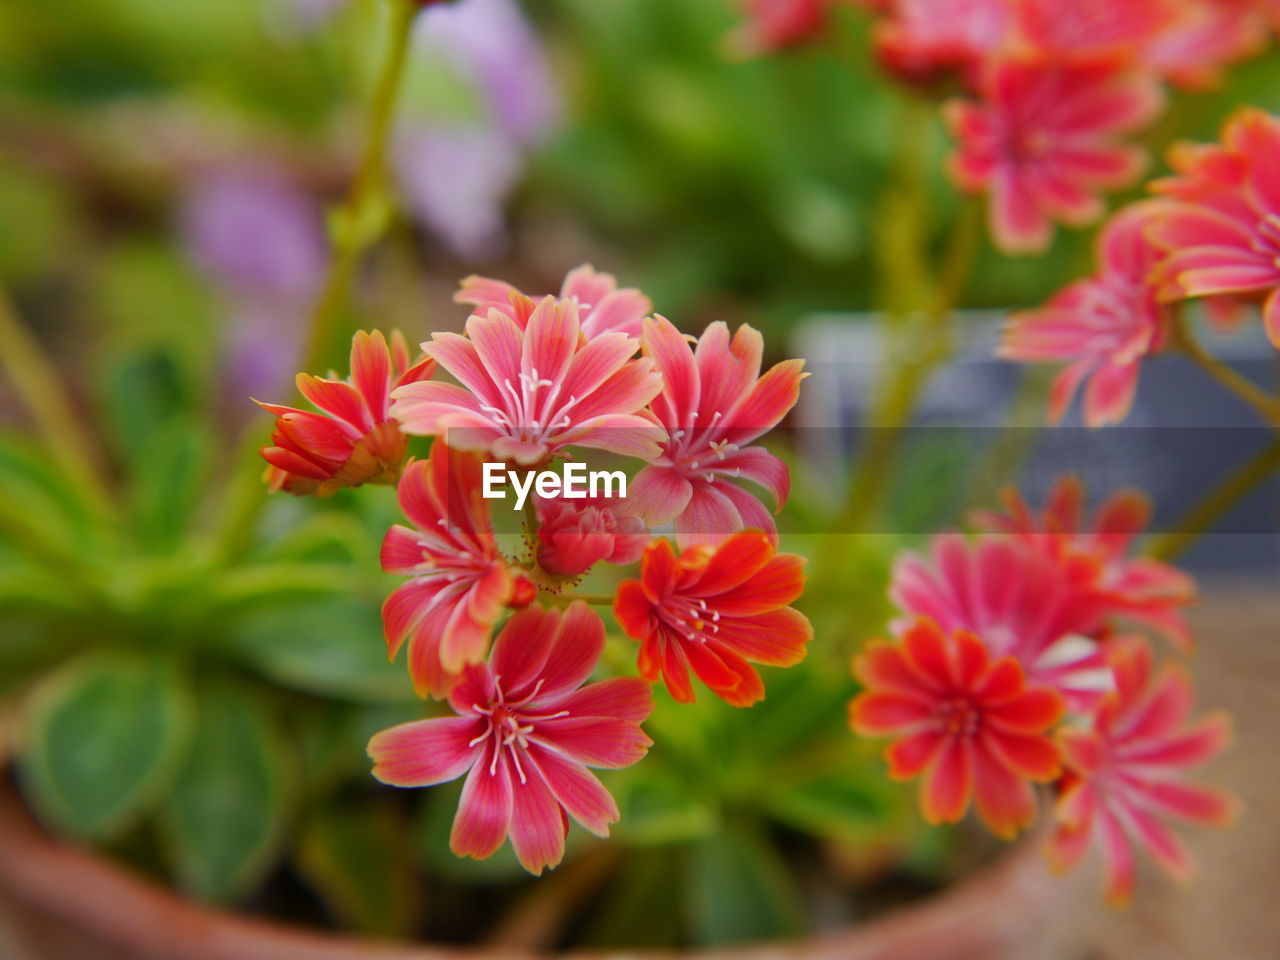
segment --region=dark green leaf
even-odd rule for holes
[[[799,896],[778,856],[754,830],[736,826],[712,835],[691,846],[689,854],[687,899],[692,939],[698,944],[707,945],[783,938],[798,935],[804,928],[804,919]]]
[[[203,900],[228,900],[251,888],[272,864],[277,853],[295,781],[295,764],[280,742],[278,730],[264,709],[248,692],[216,684],[202,690],[195,735],[186,761],[159,815],[175,873],[182,888]]]
[[[192,721],[192,707],[185,684],[171,663],[119,655],[80,658],[67,664],[43,683],[28,701],[23,715],[20,766],[24,788],[37,811],[55,828],[80,837],[113,836],[151,808],[169,787],[186,753]]]

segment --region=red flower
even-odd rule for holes
[[[641,579],[623,581],[613,602],[616,618],[628,636],[641,642],[638,663],[641,674],[653,682],[661,675],[674,699],[686,703],[696,699],[689,677],[689,667],[714,692],[733,706],[748,706],[764,698],[764,685],[750,663],[789,667],[802,659],[813,629],[805,616],[789,606],[803,591],[803,558],[793,554],[778,554],[766,533],[750,531],[733,535],[717,547],[702,545],[687,549],[677,557],[668,540],[652,542],[642,558]]]
[[[1136,146],[1119,142],[1117,137],[1146,125],[1160,108],[1161,94],[1155,78],[1144,72],[1123,70],[1111,64],[1065,64],[1003,60],[990,62],[982,77],[980,102],[953,100],[946,105],[945,116],[958,145],[950,161],[951,175],[964,191],[989,193],[989,221],[993,238],[1002,251],[1033,254],[1049,247],[1055,220],[1082,227],[1103,215],[1102,191],[1124,188],[1135,180],[1145,164],[1145,153]]]
[[[1069,362],[1053,385],[1049,408],[1049,420],[1056,423],[1064,415],[1078,389],[1085,383],[1084,418],[1088,427],[1120,422],[1128,414],[1135,396],[1142,359],[1164,347],[1168,335],[1169,313],[1151,279],[1163,253],[1146,239],[1146,229],[1171,206],[1158,200],[1130,205],[1117,213],[1103,229],[1097,243],[1098,272],[1091,278],[1071,284],[1040,309],[1016,314],[1010,320],[998,353],[1001,357],[1022,362]]]
[[[261,455],[270,464],[265,478],[273,491],[284,490],[294,494],[328,496],[341,487],[353,487],[366,483],[395,484],[407,455],[407,439],[388,414],[390,392],[397,387],[429,378],[436,367],[433,360],[421,359],[412,365],[403,336],[397,330],[392,333],[390,347],[380,331],[355,333],[350,360],[350,380],[332,380],[301,373],[296,377],[299,391],[325,414],[254,401],[277,417],[272,446],[262,448]]]
[[[1056,692],[1046,687],[1026,687],[1021,666],[1011,657],[993,657],[977,636],[964,631],[945,633],[930,621],[922,621],[906,632],[900,644],[873,641],[854,662],[854,673],[867,690],[850,703],[850,724],[862,736],[897,738],[886,754],[892,779],[905,780],[923,775],[919,799],[925,819],[932,824],[958,822],[974,797],[980,816],[997,835],[1010,837],[1034,820],[1035,802],[1031,782],[1050,782],[1060,774],[1059,754],[1048,731],[1060,721],[1064,704]]]
[[[639,559],[651,539],[649,531],[642,520],[632,512],[628,501],[599,498],[583,500],[537,500],[539,518],[537,562],[541,569],[557,577],[577,577],[585,573],[599,560],[621,565],[633,563]]]
[[[829,9],[837,0],[740,0],[748,21],[730,35],[729,43],[732,50],[742,56],[753,56],[807,43],[818,37],[828,26]]]
[[[907,82],[928,84],[940,78],[941,74],[957,71],[969,78],[979,75],[981,64],[1008,44],[1012,31],[1013,11],[1008,0],[897,0],[892,17],[877,24],[875,35],[876,52],[884,67]]]
[[[894,565],[889,597],[909,618],[893,625],[897,633],[925,618],[947,632],[963,631],[975,634],[994,656],[1011,656],[1018,662],[1031,684],[1050,686],[1063,695],[1073,710],[1089,710],[1111,686],[1110,673],[1098,641],[1104,607],[1093,588],[1096,571],[1089,558],[1050,556],[1011,538],[986,536],[970,544],[954,533],[933,539],[930,562],[907,552]]]
[[[1077,477],[1065,476],[1057,482],[1040,516],[1036,516],[1014,488],[1004,492],[1006,514],[980,512],[975,519],[984,527],[1014,534],[1035,548],[1065,563],[1076,557],[1089,562],[1096,575],[1091,587],[1103,606],[1104,613],[1125,617],[1159,630],[1184,647],[1190,645],[1190,634],[1181,609],[1196,602],[1196,584],[1188,575],[1161,561],[1128,555],[1137,537],[1150,521],[1151,502],[1137,490],[1120,490],[1101,504],[1089,522],[1084,513],[1084,488]]]
[[[1263,300],[1264,327],[1273,344],[1280,344],[1280,119],[1255,108],[1238,111],[1223,128],[1223,146],[1183,145],[1171,152],[1169,160],[1178,175],[1155,185],[1157,190],[1181,200],[1172,213],[1153,225],[1151,239],[1169,252],[1162,271],[1168,279],[1165,292],[1170,299],[1224,294]]]
[[[425,719],[400,725],[373,736],[368,747],[377,779],[398,787],[423,787],[467,776],[452,831],[450,848],[458,855],[484,859],[494,854],[509,834],[520,864],[534,874],[560,863],[570,815],[595,835],[604,836],[620,814],[609,792],[586,767],[623,768],[641,759],[652,743],[639,726],[653,708],[650,688],[639,678],[617,678],[583,686],[597,664],[606,636],[601,618],[579,601],[562,614],[531,607],[512,616],[496,639],[489,662],[467,666],[448,699],[457,717]]]
[[[1075,864],[1092,843],[1101,849],[1106,865],[1108,899],[1116,904],[1128,901],[1134,882],[1133,846],[1144,847],[1169,874],[1188,880],[1194,869],[1190,857],[1165,824],[1172,820],[1205,825],[1222,825],[1230,822],[1235,808],[1231,799],[1220,792],[1183,782],[1187,770],[1203,764],[1224,749],[1230,734],[1228,718],[1219,713],[1188,723],[1192,702],[1191,679],[1178,666],[1168,665],[1153,677],[1151,651],[1144,643],[1134,641],[1115,645],[1110,653],[1117,689],[1101,704],[1088,728],[1066,728],[1059,737],[1068,774],[1055,811],[1060,824],[1050,844],[1050,858],[1063,870]]]
[[[436,440],[427,461],[415,461],[406,468],[398,488],[399,505],[414,527],[392,526],[380,550],[383,570],[412,577],[389,596],[383,606],[384,627],[391,660],[409,638],[408,667],[417,693],[441,696],[448,691],[465,664],[483,660],[494,625],[507,607],[528,604],[536,591],[521,570],[510,567],[498,547],[491,525],[487,503],[482,497],[481,461],[478,455],[450,450],[442,441]]]
[[[651,527],[673,522],[681,548],[700,542],[714,543],[737,531],[750,528],[775,531],[774,519],[758,498],[731,481],[746,480],[767,490],[780,511],[789,493],[789,470],[781,460],[753,442],[777,425],[798,400],[804,360],[783,360],[761,375],[763,340],[759,332],[744,324],[731,338],[725,323],[712,323],[694,344],[667,320],[660,317],[646,322],[642,349],[662,374],[663,388],[650,404],[653,416],[663,426],[662,453],[638,474],[630,488],[630,499]]]

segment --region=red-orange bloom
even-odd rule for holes
[[[756,530],[732,535],[717,547],[698,545],[677,555],[667,540],[657,540],[644,551],[641,579],[622,582],[614,601],[615,616],[627,635],[641,642],[638,664],[642,676],[654,682],[661,676],[675,700],[691,703],[695,698],[689,675],[690,668],[709,688],[732,706],[748,706],[764,698],[764,684],[750,663],[790,667],[802,659],[813,628],[805,616],[789,606],[804,590],[803,557],[776,553],[769,536]]]
[[[1049,731],[1060,721],[1065,707],[1059,693],[1047,687],[1027,687],[1021,666],[1010,656],[994,658],[978,638],[967,631],[945,632],[926,619],[906,632],[900,644],[874,640],[853,663],[854,674],[867,689],[850,703],[850,724],[858,735],[896,738],[886,753],[892,779],[906,780],[923,775],[919,800],[925,819],[932,824],[958,822],[974,797],[981,819],[999,836],[1009,838],[1035,818],[1035,797],[1030,783],[1053,781],[1060,773],[1060,757]]]
[[[277,417],[272,446],[262,447],[261,454],[269,465],[265,478],[273,491],[283,490],[298,495],[329,496],[339,488],[359,486],[366,483],[395,484],[407,455],[407,438],[388,414],[391,389],[431,377],[436,365],[433,360],[421,358],[412,363],[403,335],[394,330],[389,344],[380,331],[355,333],[350,358],[351,377],[347,380],[327,379],[299,372],[296,383],[301,394],[324,413],[254,401]]]

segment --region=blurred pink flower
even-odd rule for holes
[[[895,633],[905,631],[922,617],[936,623],[944,632],[967,631],[977,636],[994,657],[1011,656],[1019,663],[1029,683],[1049,686],[1061,692],[1074,710],[1088,710],[1110,686],[1110,676],[1097,637],[1102,626],[1103,605],[1092,589],[1094,571],[1089,563],[1074,557],[1051,557],[1011,538],[984,536],[970,543],[959,535],[945,534],[933,539],[929,559],[905,552],[894,565],[889,597],[906,616],[894,624]]]
[[[1166,826],[1172,820],[1204,825],[1225,825],[1233,818],[1234,802],[1221,792],[1184,782],[1186,772],[1214,758],[1226,745],[1230,736],[1229,718],[1217,713],[1191,723],[1192,693],[1190,677],[1178,666],[1167,665],[1154,676],[1150,649],[1143,643],[1127,640],[1114,645],[1109,655],[1117,687],[1094,714],[1088,727],[1069,727],[1058,735],[1067,772],[1055,811],[1060,824],[1049,845],[1050,857],[1061,870],[1075,865],[1091,845],[1099,847],[1105,860],[1108,900],[1119,905],[1129,899],[1134,881],[1134,846],[1145,849],[1173,876],[1187,881],[1194,867],[1184,847]]]
[[[584,686],[603,650],[605,635],[603,621],[580,601],[562,613],[532,607],[514,615],[497,636],[489,662],[468,666],[447,699],[457,716],[414,721],[377,733],[368,744],[375,778],[398,787],[424,787],[467,776],[449,842],[455,854],[482,859],[494,854],[509,834],[519,862],[534,875],[560,863],[570,816],[595,835],[605,836],[620,812],[607,790],[587,768],[622,768],[641,760],[652,743],[639,726],[653,708],[649,685],[637,678],[616,678]]]
[[[660,431],[640,412],[661,388],[661,378],[648,359],[632,359],[637,342],[619,333],[603,333],[588,341],[581,335],[577,304],[547,296],[536,306],[525,327],[498,311],[468,318],[465,337],[452,333],[436,333],[422,348],[462,384],[418,383],[396,392],[392,413],[409,434],[447,436],[450,444],[460,449],[487,451],[495,457],[527,466],[541,465],[569,446],[580,446],[648,459],[657,456]]]
[[[325,379],[300,372],[297,377],[298,390],[323,413],[255,401],[276,417],[272,446],[261,448],[261,456],[269,463],[266,479],[273,491],[283,490],[292,494],[327,496],[343,487],[355,487],[366,483],[393,484],[398,479],[407,454],[407,439],[389,415],[389,395],[396,387],[426,379],[434,373],[435,363],[429,359],[411,360],[403,336],[395,330],[389,344],[380,331],[355,333],[350,358],[351,375],[348,380]]]
[[[828,26],[829,8],[841,0],[738,0],[747,20],[728,37],[730,50],[741,56],[754,56],[804,44],[820,36]]]
[[[1145,155],[1139,147],[1118,142],[1118,136],[1140,128],[1154,118],[1162,102],[1159,85],[1151,75],[1118,68],[1109,64],[1063,64],[1001,60],[991,62],[983,72],[980,101],[954,100],[945,105],[945,117],[958,145],[950,160],[951,175],[964,191],[988,193],[990,231],[998,247],[1011,254],[1045,251],[1052,238],[1054,220],[1080,227],[1101,217],[1104,209],[1100,193],[1131,185],[1144,167]]]
[[[1180,4],[1180,15],[1148,43],[1142,53],[1142,62],[1176,86],[1196,90],[1211,88],[1220,84],[1224,67],[1259,53],[1266,45],[1271,27],[1262,5],[1255,0],[1194,0]]]
[[[1040,309],[1013,314],[1006,326],[999,356],[1019,362],[1064,362],[1068,364],[1053,383],[1047,417],[1055,424],[1062,418],[1081,384],[1085,383],[1084,421],[1089,427],[1121,422],[1131,409],[1143,358],[1164,348],[1168,332],[1168,309],[1160,301],[1152,276],[1163,254],[1145,237],[1149,225],[1171,206],[1156,200],[1123,207],[1102,230],[1097,243],[1097,271],[1093,277],[1071,284]]]
[[[661,317],[646,321],[643,340],[644,354],[654,360],[663,377],[662,391],[652,402],[652,412],[665,431],[662,453],[638,474],[630,488],[630,498],[651,527],[674,521],[680,546],[716,541],[745,528],[777,531],[772,516],[756,497],[730,481],[746,479],[766,489],[780,511],[790,491],[787,465],[762,447],[749,444],[777,425],[797,401],[804,360],[781,361],[761,376],[762,336],[745,324],[730,338],[726,324],[713,322],[694,346],[668,321]]]
[[[1263,299],[1263,325],[1273,344],[1280,344],[1280,119],[1255,108],[1237,110],[1224,127],[1221,146],[1185,146],[1171,151],[1170,160],[1176,175],[1155,185],[1155,189],[1181,201],[1151,229],[1152,240],[1169,252],[1161,273],[1166,278],[1165,295],[1170,298],[1227,295]]]
[[[382,608],[389,658],[393,659],[408,638],[408,669],[418,694],[446,694],[465,665],[483,660],[494,625],[508,607],[528,605],[536,591],[523,572],[510,566],[499,549],[491,525],[487,502],[482,498],[481,461],[477,455],[451,450],[437,439],[426,461],[415,461],[406,468],[397,490],[400,506],[413,528],[395,524],[387,533],[380,553],[383,571],[412,577],[388,597]]]
[[[897,644],[874,640],[853,663],[854,674],[866,689],[849,706],[850,725],[860,736],[896,738],[886,753],[892,779],[907,780],[922,775],[919,804],[928,823],[958,823],[973,799],[984,822],[1000,837],[1011,838],[1034,820],[1036,805],[1031,783],[1053,781],[1060,773],[1059,756],[1050,732],[1063,715],[1063,701],[1053,689],[1028,683],[1016,659],[992,653],[975,635],[963,630],[945,631],[929,620],[912,625]]]
[[[624,565],[638,561],[652,537],[642,519],[634,514],[628,501],[599,498],[582,500],[537,500],[537,510],[539,515],[537,562],[541,569],[557,577],[577,577],[585,573],[598,561]]]
[[[982,63],[1009,45],[1013,22],[1013,10],[1008,0],[899,0],[894,6],[892,16],[878,23],[874,34],[877,55],[886,69],[908,82],[928,84],[953,71],[961,72],[970,81],[979,76]]]
[[[1187,0],[1018,0],[1010,5],[1016,10],[1018,30],[1023,41],[1040,54],[1053,58],[1092,61],[1108,57],[1135,59],[1141,57],[1152,40],[1174,25],[1187,7]]]
[[[1013,487],[1004,492],[1005,513],[981,512],[974,519],[984,528],[1014,535],[1035,549],[1067,564],[1078,558],[1091,564],[1095,578],[1092,587],[1107,614],[1127,618],[1158,630],[1186,649],[1190,644],[1190,632],[1181,611],[1197,601],[1197,589],[1193,578],[1166,563],[1132,554],[1135,541],[1151,521],[1151,501],[1137,490],[1120,490],[1102,502],[1090,518],[1085,513],[1085,490],[1077,477],[1065,475],[1053,488],[1042,512],[1037,516]]]
[[[638,290],[631,288],[618,288],[614,275],[596,271],[591,265],[585,264],[570,271],[564,279],[559,295],[560,300],[571,300],[577,305],[581,331],[589,340],[604,332],[618,332],[634,338],[640,338],[644,318],[652,312],[652,302]],[[464,279],[454,298],[455,302],[472,305],[476,315],[487,316],[490,309],[496,309],[525,327],[540,298],[529,297],[506,282],[473,275]]]

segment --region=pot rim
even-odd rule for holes
[[[169,888],[89,850],[52,837],[37,824],[11,784],[0,790],[0,892],[47,918],[146,960],[481,960],[486,957],[510,960],[650,960],[683,956],[733,960],[906,960],[918,956],[989,956],[982,944],[999,945],[1017,940],[1018,932],[1047,919],[1061,908],[1064,892],[1061,878],[1052,875],[1039,852],[1038,834],[1032,833],[1000,858],[937,894],[899,908],[861,924],[799,940],[687,951],[612,950],[543,955],[498,948],[467,948],[364,939],[261,918],[196,903]],[[977,944],[977,952],[963,952],[963,943]]]

